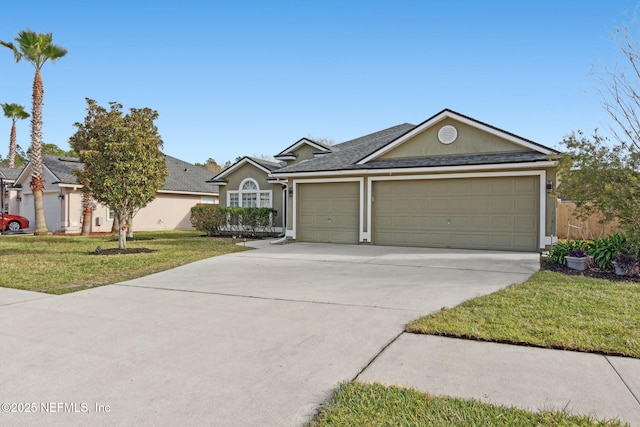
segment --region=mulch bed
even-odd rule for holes
[[[573,275],[603,279],[611,281],[625,281],[640,282],[640,276],[617,276],[613,270],[604,270],[597,267],[588,268],[586,271],[579,271],[571,269],[564,265],[550,263],[543,260],[541,262],[541,270],[557,272],[569,275]]]
[[[128,254],[151,253],[156,252],[156,250],[152,250],[147,248],[128,248],[124,249],[112,248],[102,249],[90,252],[89,255],[111,255]]]

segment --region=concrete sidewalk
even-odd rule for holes
[[[640,426],[640,360],[628,358],[500,344],[404,333],[380,354],[357,379],[363,382],[375,382],[410,387],[432,394],[457,397],[508,406],[514,406],[529,410],[566,410],[570,413],[588,415],[601,419],[618,419],[633,426]]]

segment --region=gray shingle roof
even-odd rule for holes
[[[166,156],[168,175],[161,190],[172,191],[204,193],[219,193],[219,188],[217,185],[207,182],[211,177],[211,172],[206,169],[199,167],[170,156]]]
[[[219,189],[217,185],[205,182],[211,177],[211,172],[203,168],[198,167],[171,156],[165,156],[166,160],[168,175],[161,190],[168,191],[196,193],[218,193]],[[74,158],[44,155],[44,164],[56,177],[60,183],[67,184],[78,184],[77,179],[72,170],[81,169],[83,165],[78,158]]]
[[[22,170],[22,168],[12,168],[1,166],[0,167],[0,177],[1,177],[9,181],[15,181],[18,177],[20,173]]]
[[[461,114],[445,109],[417,126],[406,123],[335,145],[333,153],[308,160],[274,171],[274,175],[304,172],[318,172],[346,170],[429,167],[515,163],[541,161],[546,160],[548,156],[540,151],[559,153],[557,151]],[[545,150],[535,151],[535,147],[530,147],[529,151],[497,153],[438,156],[380,160],[374,160],[361,164],[356,164],[409,132],[414,128],[422,126],[443,113],[451,113],[524,141]]]
[[[247,157],[249,158],[255,162],[259,164],[270,171],[273,171],[279,169],[283,166],[284,163],[271,161],[253,157]]]
[[[70,157],[63,157],[51,155],[45,155],[43,160],[44,164],[54,175],[57,179],[59,183],[68,184],[78,184],[77,179],[73,172],[75,170],[83,169],[83,165],[78,158]]]
[[[389,159],[369,162],[364,165],[352,165],[358,168],[375,169],[424,167],[451,166],[476,165],[493,164],[516,163],[539,161],[544,161],[549,157],[545,154],[533,150],[528,152],[515,152],[493,153],[441,156],[407,158]]]
[[[295,165],[285,167],[273,172],[275,173],[323,171],[363,168],[353,164],[358,160],[383,146],[414,128],[415,125],[405,123],[355,139],[333,146],[338,149],[332,153],[321,156],[316,158],[303,161]]]

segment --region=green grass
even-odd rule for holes
[[[5,287],[59,294],[67,293],[101,285],[110,284],[147,275],[206,258],[244,250],[246,249],[235,245],[231,239],[204,238],[200,232],[176,231],[168,232],[136,233],[134,237],[141,240],[127,242],[127,248],[145,248],[155,251],[150,253],[107,255],[92,255],[98,245],[104,249],[117,248],[117,241],[112,241],[111,236],[90,237],[70,236],[0,236],[0,256],[3,261],[0,271],[0,286]]]
[[[565,349],[627,356],[640,358],[640,284],[631,282],[614,282],[544,271],[537,273],[522,285],[514,285],[492,294],[467,301],[452,309],[445,309],[412,322],[407,327],[407,332],[441,335],[490,341],[532,345],[550,348]]]
[[[622,426],[621,422],[613,421],[605,422],[582,416],[571,416],[563,412],[541,411],[535,413],[511,407],[505,407],[482,403],[474,400],[466,400],[454,398],[437,397],[411,389],[380,385],[352,382],[341,385],[328,403],[309,425],[313,427],[330,426],[484,426]]]

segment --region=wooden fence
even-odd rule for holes
[[[572,202],[558,200],[556,207],[556,224],[558,238],[563,239],[582,239],[603,238],[620,230],[616,221],[603,224],[599,222],[603,217],[600,215],[593,215],[584,221],[577,219],[574,214],[576,210],[575,204]]]

